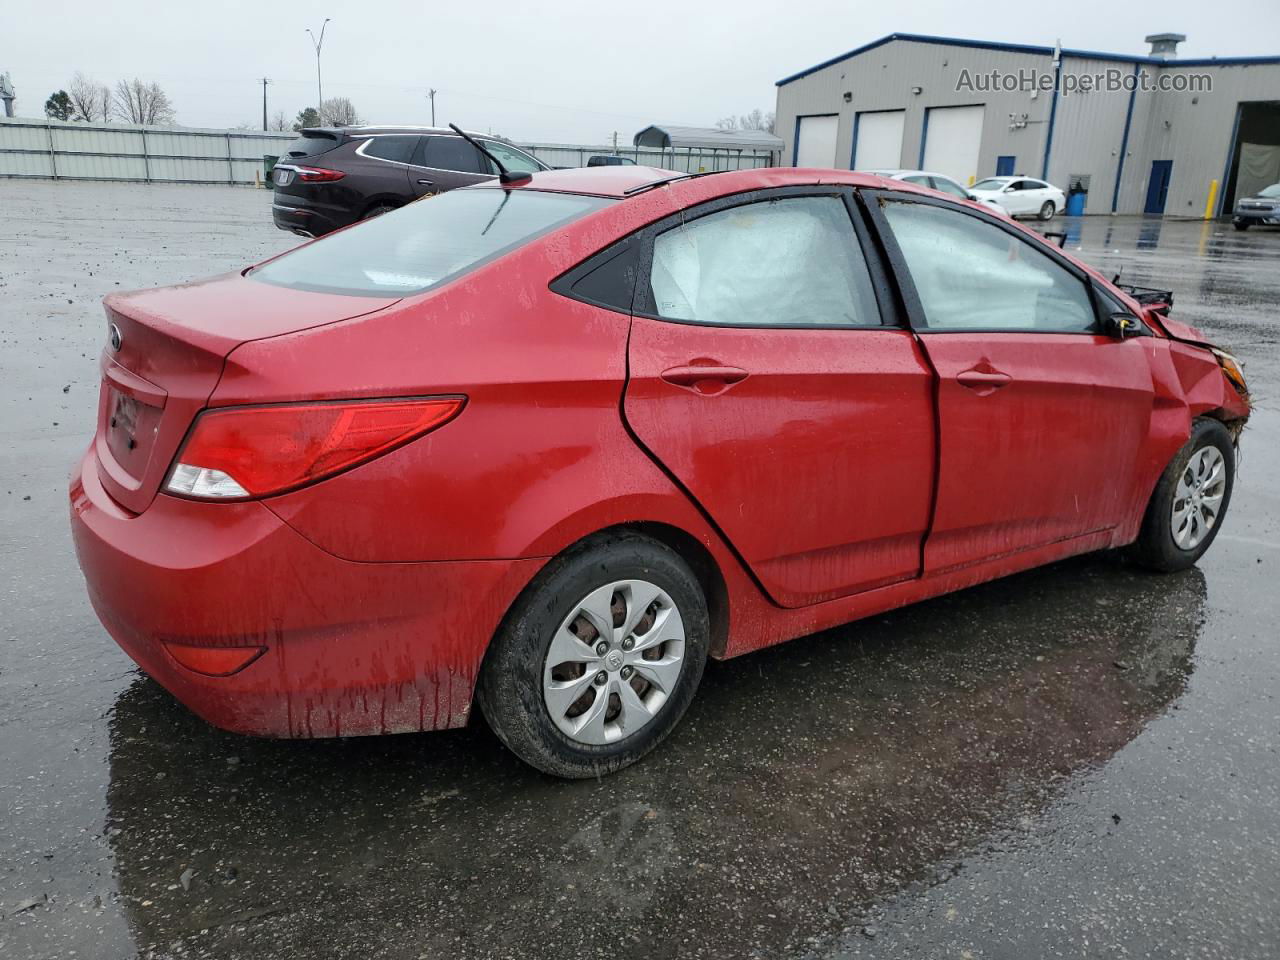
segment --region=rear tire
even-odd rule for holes
[[[362,220],[370,220],[398,208],[392,204],[379,204],[369,209],[362,218]]]
[[[700,682],[709,646],[709,614],[700,583],[683,559],[664,545],[641,534],[623,533],[588,539],[550,562],[526,589],[503,622],[487,654],[477,685],[477,701],[494,734],[521,759],[545,773],[567,778],[589,778],[612,773],[639,760],[666,737],[682,717]]]
[[[1249,230],[1250,224],[1246,222],[1237,221],[1233,221],[1233,225],[1236,230],[1241,232]]]
[[[1221,422],[1210,419],[1194,421],[1190,437],[1163,472],[1150,500],[1133,553],[1138,562],[1156,571],[1171,572],[1189,568],[1206,552],[1221,528],[1233,490],[1236,455],[1231,436]],[[1207,473],[1219,462],[1221,467],[1221,480]]]
[[[1056,212],[1056,205],[1051,201],[1046,201],[1039,210],[1038,218],[1042,221],[1048,221],[1052,220]]]

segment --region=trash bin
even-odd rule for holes
[[[1067,216],[1084,216],[1087,195],[1087,191],[1077,190],[1070,193],[1068,197],[1065,212]]]
[[[263,155],[264,175],[264,182],[271,183],[273,168],[279,159],[279,155]]]

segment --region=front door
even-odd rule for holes
[[[1171,179],[1172,161],[1168,160],[1153,161],[1148,185],[1148,189],[1144,213],[1161,215],[1164,213]]]
[[[436,135],[422,137],[413,155],[408,171],[410,186],[416,196],[421,197],[476,183],[493,177],[489,161],[468,142],[457,136]]]
[[[892,201],[884,205],[884,217],[910,273],[902,280],[916,330],[937,373],[940,460],[937,505],[923,558],[926,575],[1116,527],[1123,520],[1132,476],[1150,429],[1154,392],[1149,365],[1141,342],[1101,336],[1089,282],[1039,244],[979,215],[937,204]]]
[[[799,606],[918,576],[932,494],[935,457],[931,375],[910,331],[883,324],[849,208],[838,192],[804,195],[776,190],[767,196],[720,201],[655,230],[649,275],[640,277],[640,305],[632,325],[624,416],[640,443],[656,457],[710,517],[772,598],[782,606]]]

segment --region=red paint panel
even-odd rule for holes
[[[1131,510],[1131,478],[1143,458],[1151,425],[1154,395],[1150,363],[1141,341],[1075,334],[926,333],[920,337],[939,377],[940,472],[936,513],[925,549],[925,573],[942,571],[1122,524]],[[1002,384],[971,382],[973,371],[1006,376]]]
[[[934,473],[934,440],[931,377],[909,332],[894,330],[733,329],[674,323],[638,318],[633,321],[625,416],[638,437],[705,509],[777,602],[796,607],[918,575],[921,539],[928,523]],[[746,370],[745,379],[669,383],[663,373],[698,363]]]

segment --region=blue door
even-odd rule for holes
[[[1171,177],[1172,161],[1168,160],[1153,161],[1149,181],[1145,210],[1146,214],[1164,214]]]
[[[996,176],[1011,176],[1015,174],[1016,157],[1011,155],[1004,155],[997,158],[996,171]]]

